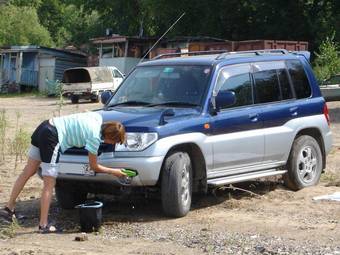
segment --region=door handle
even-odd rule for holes
[[[259,114],[257,113],[251,113],[253,114],[249,114],[248,116],[251,121],[254,122],[258,121]]]
[[[297,116],[298,114],[298,110],[297,112],[298,108],[299,107],[292,107],[290,108],[289,109],[289,110],[291,114],[291,116]]]

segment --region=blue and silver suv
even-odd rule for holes
[[[267,176],[282,175],[287,186],[294,190],[317,184],[326,163],[326,156],[331,148],[332,139],[327,107],[308,61],[308,53],[290,53],[284,50],[262,51],[240,52],[196,56],[161,58],[139,64],[127,77],[116,92],[109,99],[107,93],[102,95],[105,106],[99,112],[105,121],[115,120],[120,121],[125,125],[127,133],[127,145],[118,145],[114,147],[102,144],[99,154],[99,162],[110,167],[133,169],[139,174],[129,182],[124,182],[115,177],[99,173],[95,174],[89,168],[86,150],[80,149],[72,149],[63,154],[60,159],[61,164],[56,189],[57,199],[62,207],[69,208],[86,199],[87,192],[112,193],[130,187],[138,187],[160,191],[163,209],[166,215],[177,217],[185,216],[190,209],[192,194],[196,192],[206,192],[209,186],[218,186]]]

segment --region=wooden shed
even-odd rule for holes
[[[10,47],[6,47],[0,48],[0,91],[6,91],[7,85],[18,85],[18,87],[29,87],[37,88],[40,92],[45,92],[49,90],[48,81],[61,80],[65,69],[73,67],[86,66],[86,54],[75,53],[68,51],[38,46],[12,46]]]

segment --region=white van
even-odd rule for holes
[[[63,96],[69,98],[72,103],[78,103],[80,99],[85,99],[90,100],[97,103],[100,95],[104,91],[115,91],[118,87],[122,81],[124,76],[116,67],[78,67],[76,68],[71,68],[64,71],[62,83],[63,83]]]

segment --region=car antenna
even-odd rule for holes
[[[185,14],[185,12],[183,12],[179,18],[170,26],[167,30],[153,45],[141,59],[139,62],[139,63],[143,61],[145,58],[152,50],[159,42],[176,24]]]

